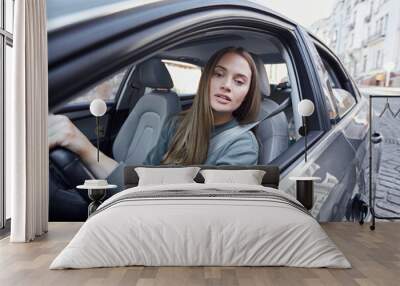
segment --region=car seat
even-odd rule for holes
[[[119,131],[113,144],[113,156],[116,161],[131,165],[143,163],[147,155],[159,139],[162,128],[170,116],[178,113],[181,109],[179,99],[176,93],[171,91],[173,84],[171,77],[164,63],[159,58],[153,58],[138,65],[133,75],[133,84],[139,86],[151,88],[150,92],[144,94],[137,102]]]
[[[270,96],[269,98],[279,104],[280,104],[288,98],[290,98],[292,90],[291,85],[288,81],[286,81],[280,83],[276,85],[270,85],[271,87],[271,91]],[[293,110],[291,105],[289,105],[284,111],[288,121],[289,122],[292,120],[293,116]]]
[[[282,104],[286,99],[290,99],[291,97],[292,89],[291,85],[289,81],[285,81],[275,85],[270,85],[271,87],[271,92],[270,99],[271,99],[279,104]],[[295,142],[298,135],[297,136],[297,131],[295,127],[294,116],[293,111],[293,107],[290,103],[284,110],[284,112],[286,116],[288,122],[289,142]]]
[[[259,160],[258,164],[268,164],[288,148],[289,143],[288,122],[284,112],[281,112],[276,115],[261,122],[256,129],[256,134],[259,144]],[[274,111],[279,107],[279,104],[269,98],[271,93],[268,77],[262,59],[254,54],[253,58],[256,64],[259,77],[260,89],[262,98],[260,107],[259,120]]]

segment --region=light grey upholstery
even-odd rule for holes
[[[126,164],[142,164],[147,155],[158,140],[162,127],[169,117],[181,111],[179,99],[176,93],[169,91],[173,86],[172,80],[168,71],[163,63],[158,59],[153,58],[139,65],[134,74],[133,84],[152,88],[152,91],[143,95],[136,104],[121,128],[113,144],[113,151],[114,159],[119,162],[123,162]]]
[[[278,114],[261,122],[258,126],[256,133],[260,146],[259,159],[258,164],[267,164],[277,157],[288,148],[289,141],[288,130],[288,123],[284,111]],[[260,81],[260,89],[262,97],[259,119],[260,119],[269,114],[278,108],[279,104],[269,98],[271,92],[268,77],[262,59],[257,56],[253,55],[257,68]]]

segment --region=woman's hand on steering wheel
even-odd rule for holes
[[[71,121],[67,116],[61,115],[57,115],[49,114],[48,119],[48,132],[49,136],[48,139],[49,149],[53,149],[53,148],[58,146],[66,148],[70,150],[79,156],[84,162],[90,154],[91,150],[94,147],[89,140]]]
[[[97,149],[83,133],[71,122],[69,118],[63,115],[56,115],[50,114],[48,118],[49,149],[59,146],[68,149],[78,155],[86,167],[88,167],[96,178],[105,178],[118,166],[118,162],[100,152],[100,162],[97,161]]]

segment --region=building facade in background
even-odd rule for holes
[[[340,57],[346,68],[359,85],[391,86],[400,87],[400,0],[337,0],[334,5],[331,15],[327,18],[315,22],[310,28],[313,33],[323,41]]]

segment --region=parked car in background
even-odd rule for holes
[[[116,139],[124,124],[130,124],[132,132],[132,142],[139,146],[146,145],[131,163],[140,164],[144,156],[157,141],[167,108],[162,100],[147,105],[142,103],[154,93],[176,97],[179,103],[178,110],[190,108],[204,64],[215,51],[228,46],[241,46],[253,54],[259,69],[263,68],[267,74],[262,79],[266,85],[262,95],[262,111],[269,113],[285,104],[283,111],[262,123],[258,128],[256,135],[263,148],[258,163],[278,165],[281,171],[281,189],[294,195],[296,183],[288,179],[294,175],[316,176],[322,179],[315,183],[315,202],[311,213],[321,221],[339,221],[354,218],[354,204],[361,204],[366,196],[367,145],[368,123],[368,100],[363,97],[337,57],[320,41],[301,26],[283,16],[255,3],[244,1],[151,1],[147,4],[139,5],[134,1],[64,1],[48,0],[49,96],[49,109],[52,113],[65,115],[89,138],[96,143],[95,122],[89,111],[89,104],[93,98],[102,98],[106,100],[108,108],[106,115],[101,118],[101,151],[117,160],[119,155]],[[72,188],[91,175],[76,156],[71,156],[65,149],[51,150],[50,159],[53,170],[50,174],[50,188]],[[153,59],[160,60],[167,67],[174,84],[173,89],[160,91],[145,85],[153,74],[143,72],[143,67]],[[315,112],[307,119],[308,129],[308,162],[304,161],[305,146],[304,139],[297,131],[302,125],[302,119],[297,110],[297,105],[301,99],[310,99],[315,104]],[[146,131],[140,120],[141,116],[150,113],[159,114],[153,123],[151,134],[141,137]],[[136,118],[132,122],[128,120],[131,116]]]

